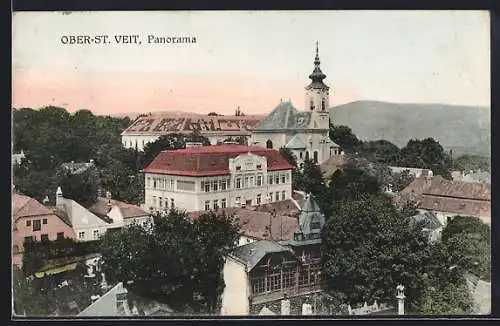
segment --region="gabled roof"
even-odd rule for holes
[[[304,149],[307,147],[299,135],[295,135],[285,146],[286,148],[293,149]]]
[[[109,213],[109,207],[108,202],[113,206],[117,206],[120,210],[122,214],[124,219],[132,218],[137,217],[149,216],[149,213],[148,213],[139,207],[125,202],[116,200],[99,197],[94,203],[86,208],[91,212],[100,217],[105,216]]]
[[[246,245],[235,248],[231,255],[241,262],[246,265],[248,271],[252,270],[267,254],[273,253],[288,252],[293,254],[292,249],[286,247],[281,245],[276,242],[271,241],[267,240],[260,240]]]
[[[162,151],[156,157],[143,171],[146,173],[154,173],[178,175],[195,176],[225,175],[229,174],[229,159],[234,158],[242,154],[249,153],[267,158],[267,167],[268,171],[275,171],[292,169],[292,167],[278,150],[252,146],[229,144],[187,148],[183,149]]]
[[[311,114],[310,112],[301,112],[296,109],[291,102],[282,102],[256,127],[254,131],[264,131],[287,130],[298,130],[307,128],[309,125]]]
[[[12,196],[12,221],[15,222],[18,218],[31,216],[48,215],[53,214],[53,212],[42,204],[33,198],[27,196],[14,193]]]

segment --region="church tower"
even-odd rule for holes
[[[327,76],[321,71],[318,46],[318,42],[316,42],[316,54],[314,62],[314,70],[309,76],[311,83],[305,87],[305,107],[307,112],[311,112],[311,116],[310,129],[329,129],[329,114],[328,110],[329,106],[329,87],[322,82]]]

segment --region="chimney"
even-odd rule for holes
[[[286,293],[284,294],[284,298],[285,299],[281,300],[281,315],[290,315],[290,301],[287,297]]]

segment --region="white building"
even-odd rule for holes
[[[249,144],[270,148],[278,148],[285,147],[290,149],[295,155],[299,164],[306,159],[310,159],[319,164],[327,160],[332,156],[340,154],[340,147],[330,140],[329,136],[330,116],[328,111],[329,105],[329,87],[322,82],[327,76],[320,70],[320,62],[318,52],[318,48],[316,48],[316,55],[314,63],[315,67],[313,72],[309,77],[312,81],[309,85],[305,87],[305,111],[298,111],[291,102],[283,101],[252,131],[252,135]]]
[[[241,116],[211,116],[199,114],[187,113],[164,113],[140,117],[135,120],[126,130],[122,132],[122,143],[124,147],[133,149],[137,148],[141,152],[147,143],[156,141],[160,136],[175,133],[188,135],[195,131],[208,138],[211,144],[215,145],[222,142],[228,138],[250,137],[252,129],[266,117],[264,116],[255,115]]]
[[[291,180],[292,167],[280,153],[276,150],[240,145],[232,145],[225,144],[218,145],[171,150],[161,152],[143,171],[145,175],[145,204],[148,209],[160,211],[175,207],[189,212],[231,207],[245,207],[290,199],[292,195]]]
[[[153,221],[151,215],[136,206],[107,198],[98,198],[97,201],[88,207],[84,207],[75,201],[64,197],[60,187],[58,187],[56,195],[56,214],[65,214],[71,225],[78,241],[91,241],[96,240],[106,232],[111,229],[119,229],[131,224],[136,223],[145,226],[152,225]]]

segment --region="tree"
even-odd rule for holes
[[[372,161],[385,164],[390,165],[396,164],[400,151],[398,147],[390,142],[385,140],[378,140],[374,141],[362,142],[363,151],[364,155]]]
[[[418,168],[431,169],[436,175],[440,175],[445,178],[452,178],[449,170],[451,162],[449,156],[444,151],[443,147],[437,141],[432,138],[427,138],[422,140],[413,139],[409,140],[406,146],[401,149],[399,164],[401,166]]]
[[[456,158],[453,162],[453,168],[460,171],[466,171],[464,172],[475,171],[480,170],[489,172],[491,169],[491,165],[490,158],[488,157],[476,155],[463,155]]]
[[[472,313],[473,303],[471,295],[465,283],[453,284],[455,283],[445,282],[445,286],[431,285],[426,288],[419,300],[413,303],[410,312],[426,315],[467,315]]]
[[[406,188],[409,185],[414,181],[415,177],[413,174],[411,174],[409,170],[402,170],[404,171],[400,172],[393,173],[392,190],[395,192],[399,192]]]
[[[367,301],[390,302],[394,300],[395,287],[399,284],[403,284],[406,288],[406,294],[410,302],[419,295],[422,285],[422,276],[428,251],[428,244],[420,231],[410,226],[407,220],[402,218],[390,202],[378,196],[363,196],[351,201],[343,202],[338,212],[329,219],[322,231],[323,273],[326,277],[325,290],[335,296],[345,298],[346,303],[355,304]]]
[[[288,163],[294,167],[297,167],[297,160],[295,155],[289,148],[281,147],[279,150],[281,155],[286,159]]]
[[[221,115],[215,112],[211,112],[207,114],[209,115],[207,116],[219,116]]]
[[[366,166],[359,168],[364,171],[371,176],[372,176],[377,180],[380,187],[381,191],[384,191],[392,186],[393,182],[393,174],[390,168],[383,164],[375,163],[371,163],[366,165]]]
[[[345,168],[341,170],[338,170],[331,176],[331,180],[329,184],[333,201],[342,201],[354,199],[357,199],[366,194],[376,195],[381,193],[381,186],[376,177],[369,174],[364,169],[350,168]]]
[[[171,209],[165,217],[159,214],[154,216],[154,225],[152,230],[133,225],[115,233],[106,233],[99,248],[105,262],[103,269],[108,279],[113,282],[124,282],[131,292],[167,303],[175,309],[194,312],[215,313],[218,309],[220,297],[224,286],[221,274],[225,257],[234,247],[239,237],[238,225],[236,220],[229,216],[212,212],[203,215],[197,220],[192,222],[187,219],[185,213]]]
[[[91,167],[77,174],[63,168],[59,169],[58,174],[60,177],[60,187],[65,198],[71,199],[83,205],[94,203],[97,199],[98,195],[98,190],[100,187],[100,180],[98,171],[95,168]]]
[[[235,116],[244,116],[245,114],[241,111],[239,105],[235,111]]]
[[[337,144],[347,153],[354,153],[360,151],[362,143],[359,139],[355,136],[350,128],[346,126],[336,126],[330,123],[330,128],[329,135],[330,139]]]
[[[489,226],[476,217],[464,216],[454,216],[447,224],[442,233],[442,241],[447,247],[452,262],[461,268],[485,280],[491,280],[491,230]]]

